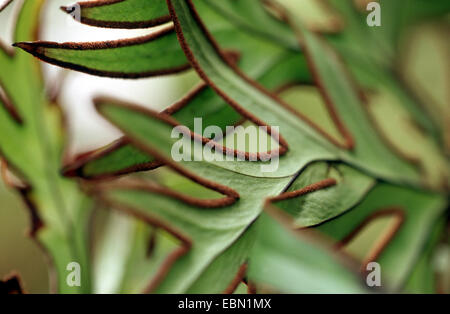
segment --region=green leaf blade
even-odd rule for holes
[[[82,72],[99,76],[122,78],[137,78],[176,73],[187,70],[189,65],[176,39],[171,26],[149,35],[135,38],[107,42],[85,43],[70,43],[38,42],[19,42],[14,45],[49,63]],[[134,58],[130,59],[131,54]]]

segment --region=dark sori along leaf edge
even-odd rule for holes
[[[355,232],[377,217],[377,213],[366,212],[363,198],[383,189],[398,189],[393,185],[377,183],[366,175],[397,183],[418,186],[420,179],[415,170],[385,148],[384,140],[372,135],[371,124],[361,111],[361,95],[343,65],[319,38],[293,22],[293,17],[285,17],[301,36],[302,47],[314,79],[308,82],[318,86],[342,140],[338,141],[307,118],[243,73],[229,56],[222,53],[216,42],[204,26],[191,1],[166,1],[175,32],[182,49],[184,62],[188,61],[207,85],[201,85],[185,98],[159,114],[107,98],[97,98],[96,103],[97,110],[126,134],[124,138],[106,148],[83,155],[65,167],[65,174],[99,180],[137,171],[154,169],[164,164],[190,180],[226,196],[219,199],[198,199],[141,179],[126,178],[123,182],[97,181],[93,184],[86,180],[83,184],[88,194],[104,203],[135,216],[151,225],[164,229],[180,241],[181,245],[168,256],[160,269],[145,288],[145,292],[211,292],[210,287],[231,292],[244,277],[252,292],[260,284],[268,284],[283,291],[300,292],[303,288],[297,285],[288,287],[260,271],[261,260],[270,261],[270,256],[262,248],[258,241],[265,241],[257,231],[265,226],[279,232],[273,236],[290,240],[293,235],[276,228],[277,220],[267,218],[283,214],[283,202],[308,196],[313,205],[319,198],[318,193],[345,193],[346,177],[352,175],[366,182],[365,188],[349,196],[346,204],[329,204],[335,212],[323,217],[318,229],[341,244],[347,243],[353,234],[335,234],[332,228],[327,229],[327,220],[336,224],[346,216],[340,214],[353,208],[349,213],[361,212],[361,216],[354,220],[361,225],[345,228]],[[204,162],[193,164],[173,162],[168,154],[172,141],[169,136],[173,126],[203,114],[200,107],[195,109],[193,100],[213,90],[223,100],[218,106],[221,110],[231,110],[230,119],[223,122],[223,126],[236,124],[244,119],[259,125],[286,125],[286,136],[281,128],[279,144],[281,170],[274,176],[265,178],[256,170],[259,166],[243,169],[236,164],[231,166]],[[121,46],[132,47],[146,42],[143,38],[159,39],[151,35],[138,39],[132,39],[101,43],[78,44],[74,43],[21,42],[16,45],[45,61],[72,69],[105,76],[131,78],[173,73],[188,69],[187,65],[143,72],[123,73],[96,69],[51,57],[51,49],[70,52],[61,58],[83,61],[83,53],[92,50],[94,54]],[[357,276],[359,267],[341,251],[337,253],[347,266],[331,265],[328,239],[311,248],[304,235],[293,242],[286,240],[285,247],[272,249],[290,250],[300,245],[308,247],[317,259],[315,263],[329,267],[336,272],[322,270],[330,279],[342,284],[342,291],[357,292],[366,291]],[[98,26],[128,28],[138,28],[152,26],[169,21],[166,14],[138,21],[96,21],[83,15],[86,9],[108,7],[123,5],[136,9],[133,5],[152,5],[138,0],[116,1],[106,0],[91,6],[81,4],[82,22]],[[401,228],[411,226],[407,222],[410,215],[419,215],[413,210],[408,212],[402,205],[390,211],[390,205],[375,209],[382,214],[392,213],[401,218],[386,233],[385,241],[371,251],[369,260],[375,260],[390,243],[393,237],[402,237]],[[85,176],[85,167],[122,151],[139,157],[112,171]],[[441,196],[418,192],[415,200],[430,209],[422,224],[427,229],[432,227],[445,208],[445,201]],[[357,148],[366,140],[379,149],[373,153],[392,161],[392,166],[380,165]],[[428,235],[419,233],[413,241],[415,246],[406,248],[403,253],[414,260],[418,257]],[[228,73],[244,87],[247,100],[235,101],[241,91],[237,89],[227,90],[222,73]],[[331,162],[320,180],[309,182],[305,174],[310,167],[320,169],[321,160]],[[319,146],[309,158],[299,158],[297,146],[306,142],[312,143],[308,147]],[[414,261],[391,284],[394,289],[400,289],[405,283]],[[190,131],[188,136],[204,145],[213,141]],[[340,100],[340,96],[329,89],[333,83],[343,89],[346,99]],[[360,127],[347,123],[356,117],[368,122],[368,126]],[[332,289],[311,282],[312,291],[332,292]],[[222,69],[208,68],[207,54]],[[315,58],[321,49],[328,57],[329,63]],[[287,256],[283,251],[284,258],[298,257],[304,263],[311,263],[306,256]],[[334,75],[344,78],[340,84],[327,79]],[[222,274],[214,273],[214,269],[224,265],[229,260]],[[216,143],[217,153],[225,153],[228,149]],[[251,154],[233,149],[234,156],[242,153],[248,160]],[[238,214],[243,217],[239,224],[230,220]],[[217,232],[205,243],[204,237],[213,230]],[[346,163],[363,172],[356,175]],[[300,180],[305,185],[290,191]],[[340,118],[345,111],[350,111],[349,118]],[[194,110],[194,115],[184,114],[185,109]],[[261,208],[265,208],[267,213],[258,218]],[[172,53],[179,58],[180,54],[169,45]],[[170,34],[172,28],[165,28],[163,35]],[[218,221],[211,223],[203,220],[209,217]],[[251,254],[242,248],[254,247]],[[289,274],[296,279],[297,269]],[[182,118],[179,122],[170,117],[177,118],[177,114]],[[247,188],[252,181],[256,188]],[[318,266],[309,264],[312,271]],[[299,83],[305,78],[295,78]],[[274,210],[274,203],[281,206]],[[392,263],[388,255],[386,263]],[[356,106],[345,105],[346,101]],[[69,55],[73,51],[79,55]]]

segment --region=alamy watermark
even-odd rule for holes
[[[172,159],[177,162],[184,161],[216,161],[220,162],[233,161],[244,161],[261,162],[260,168],[262,172],[273,172],[278,169],[279,159],[279,148],[274,149],[275,143],[279,143],[279,126],[258,126],[250,125],[246,127],[240,126],[227,126],[224,133],[220,126],[210,125],[203,129],[203,123],[202,118],[194,118],[194,129],[193,134],[188,127],[180,125],[173,128],[171,137],[178,139],[172,146],[171,153]]]

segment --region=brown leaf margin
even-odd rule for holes
[[[194,206],[206,208],[219,208],[225,206],[229,206],[237,200],[231,198],[233,202],[224,202],[225,199],[209,200],[202,200],[180,195],[180,194],[166,188],[149,184],[149,182],[139,182],[135,181],[134,183],[116,183],[112,185],[108,184],[106,188],[98,185],[94,186],[91,192],[94,197],[111,208],[132,216],[147,223],[153,227],[160,228],[164,230],[179,240],[181,245],[170,253],[145,288],[143,293],[151,293],[156,289],[165,277],[175,262],[180,258],[189,252],[193,244],[191,238],[178,229],[171,227],[169,223],[158,218],[157,215],[147,214],[140,212],[131,206],[126,205],[116,201],[111,201],[104,195],[104,191],[113,187],[129,189],[137,189],[146,191],[150,193],[162,194],[170,198],[189,203]],[[219,186],[217,183],[212,184]],[[226,187],[228,189],[233,190]]]
[[[164,230],[176,238],[182,244],[177,248],[175,249],[169,254],[156,273],[147,285],[143,292],[144,293],[152,293],[162,281],[176,261],[187,253],[192,246],[192,240],[177,229],[173,228],[167,223],[155,217],[141,213],[137,210],[131,207],[115,202],[110,201],[98,190],[96,190],[95,197],[104,204],[108,205],[108,207],[132,216],[154,227],[159,228]]]
[[[130,142],[125,135],[105,146],[89,151],[77,155],[72,158],[67,157],[61,172],[64,176],[73,177],[79,177],[88,180],[101,180],[111,178],[130,173],[152,170],[164,165],[162,162],[156,160],[138,164],[115,171],[102,173],[98,175],[86,176],[83,172],[84,166],[90,162],[100,159],[105,156],[131,143]],[[161,114],[172,115],[185,107],[189,106],[192,101],[208,87],[205,83],[200,83],[180,99],[167,108],[160,112]],[[240,52],[233,50],[229,50],[225,52],[227,56],[233,62],[238,62],[240,58]],[[237,125],[241,124],[247,120],[243,118],[234,125]],[[111,99],[112,102],[122,102],[120,99]],[[100,98],[97,102],[101,102],[101,98],[101,96],[93,100],[95,104],[96,99]]]
[[[11,58],[14,57],[15,54],[15,50],[13,49],[1,39],[0,40],[0,51],[3,51],[7,56]],[[0,13],[14,1],[15,0],[8,0],[1,6],[0,7]],[[15,25],[17,21],[17,14],[15,14],[15,16],[13,18],[13,24]]]
[[[146,163],[139,164],[117,171],[104,173],[100,175],[91,176],[87,176],[82,173],[84,165],[90,162],[101,158],[119,149],[124,146],[131,144],[131,142],[125,135],[117,140],[103,147],[77,155],[74,160],[66,163],[61,172],[66,176],[72,177],[76,176],[84,179],[95,180],[99,180],[111,178],[118,176],[135,172],[152,170],[165,164],[156,160]],[[193,99],[207,87],[207,84],[201,83],[181,99],[161,112],[160,114],[172,115],[190,104]],[[107,100],[116,103],[123,103],[123,101],[117,99],[109,98]],[[104,101],[104,98],[98,97],[94,100],[94,104]]]
[[[352,149],[354,145],[353,139],[348,131],[338,117],[332,103],[325,102],[331,117],[341,135],[344,139],[345,143],[341,143],[306,117],[285,103],[276,95],[268,91],[253,80],[249,78],[237,67],[236,60],[232,53],[222,51],[203,25],[198,15],[195,15],[207,36],[223,60],[240,76],[252,85],[273,99],[286,109],[301,119],[305,121],[331,142],[337,146],[346,149]],[[106,173],[92,176],[86,176],[82,174],[82,169],[84,165],[94,160],[101,158],[119,148],[127,144],[128,140],[124,137],[108,146],[79,155],[73,161],[69,162],[64,166],[63,173],[69,176],[78,176],[83,178],[92,180],[109,178],[119,175],[127,174],[133,172],[151,170],[161,166],[161,162],[155,161],[136,165],[116,171]],[[247,118],[259,126],[262,122],[257,118],[245,111],[242,107],[231,100],[222,93],[218,93],[215,87],[198,72],[202,70],[195,66],[196,63],[186,44],[182,42],[178,36],[183,49],[190,62],[206,83],[188,94],[185,98],[166,109],[161,113],[172,114],[188,104],[191,99],[204,88],[209,86],[217,93],[240,114]],[[287,144],[284,147],[288,148]]]
[[[364,90],[356,80],[348,68],[347,63],[340,54],[330,47],[330,50],[336,58],[336,61],[342,65],[343,72],[345,77],[349,82],[361,103],[365,114],[368,120],[376,132],[381,141],[398,156],[411,164],[419,170],[424,178],[425,173],[425,169],[420,159],[415,156],[404,153],[399,148],[394,145],[385,132],[383,132],[379,126],[379,124],[370,112],[367,106],[370,106],[369,93],[374,93],[374,90]],[[312,58],[312,56],[306,44],[299,37],[299,42],[304,52],[307,63],[312,75],[313,79],[329,110],[331,117],[339,131],[344,137],[349,146],[354,147],[356,144],[351,135],[351,133],[340,119],[331,98],[330,98],[322,81],[321,76],[317,70]],[[444,177],[442,181],[442,188],[444,191],[448,190],[448,182],[446,182]],[[319,40],[323,41],[323,34],[313,31],[319,38]],[[287,14],[283,13],[284,18],[290,23]],[[284,11],[284,8],[280,6],[279,10]],[[319,0],[317,1],[321,2],[324,0]],[[423,129],[419,126],[418,126],[421,130]]]
[[[315,32],[319,32],[329,34],[334,34],[338,33],[344,29],[345,23],[342,18],[334,8],[330,4],[327,0],[315,0],[319,8],[326,14],[330,16],[329,20],[326,26],[315,23],[311,23],[307,25],[311,30]],[[272,0],[261,0],[267,8],[271,9],[278,18],[287,23],[289,19],[285,13],[284,7],[277,2]]]
[[[122,101],[118,102],[114,99],[102,98],[97,98],[95,104],[97,110],[101,115],[105,116],[102,112],[102,108],[107,102],[109,106],[113,106],[125,108],[138,112],[151,118],[155,118],[173,127],[182,126],[179,122],[169,115],[161,113],[139,106]],[[188,136],[193,140],[203,144],[204,145],[212,145],[215,149],[220,151],[224,154],[231,155],[242,158],[242,157],[246,160],[261,160],[261,154],[274,154],[273,150],[263,153],[251,153],[229,148],[218,143],[211,139],[205,137],[190,130],[186,130]],[[179,167],[171,160],[167,159],[159,154],[156,150],[150,149],[143,144],[132,138],[128,139],[137,147],[143,151],[148,153],[153,156],[158,160],[164,160],[164,163],[170,165],[174,169]],[[279,155],[277,156],[281,156],[287,152],[287,144],[283,137],[279,135],[278,143],[280,147],[274,151]],[[271,130],[270,126],[264,124],[259,120],[253,120],[253,116],[246,116],[247,119],[261,126],[267,127],[267,133],[272,136],[277,133]],[[122,132],[126,133],[126,130],[119,128]],[[110,122],[114,124],[111,120]]]
[[[314,183],[297,190],[283,193],[275,197],[267,198],[264,204],[264,212],[277,221],[282,225],[292,234],[327,250],[334,259],[355,275],[355,278],[360,278],[363,285],[363,279],[359,270],[360,262],[344,251],[338,249],[331,238],[321,233],[310,227],[306,228],[295,228],[293,217],[276,206],[276,202],[304,195],[336,185],[337,183],[335,179],[329,178]],[[253,282],[248,287],[254,293],[257,289],[257,283]]]
[[[237,288],[241,282],[245,282],[244,280],[246,275],[248,266],[247,263],[243,263],[245,264],[242,264],[235,276],[226,288],[222,293],[225,294],[232,294]]]
[[[337,184],[336,180],[332,178],[327,178],[299,189],[293,191],[285,192],[275,197],[270,198],[265,202],[272,203],[293,198],[314,192],[323,189],[333,186]]]
[[[0,81],[0,106],[4,108],[5,110],[15,122],[21,125],[23,124],[23,120],[20,115],[16,107],[13,103],[11,99],[8,95],[2,83]]]
[[[149,214],[143,213],[132,206],[111,200],[106,196],[104,192],[111,189],[139,190],[166,196],[186,203],[190,205],[205,208],[218,208],[232,205],[236,200],[228,204],[224,204],[223,199],[208,200],[194,199],[191,197],[183,196],[178,193],[164,187],[153,185],[147,181],[133,179],[133,180],[118,182],[110,182],[103,184],[93,184],[87,187],[88,193],[111,208],[132,216],[145,222],[154,227],[163,229],[175,237],[182,245],[170,253],[148,285],[142,293],[151,293],[157,288],[177,260],[189,252],[193,244],[192,240],[179,229],[171,227],[169,223],[159,218],[154,214]],[[240,283],[243,282],[248,286],[248,293],[256,293],[256,284],[245,279],[247,268],[247,263],[244,263],[222,293],[228,294],[233,293]],[[335,179],[326,179],[305,187],[298,194],[307,194],[336,184]],[[275,211],[282,220],[286,220],[287,215],[272,205],[279,197],[267,198],[263,209],[271,214]],[[346,261],[347,265],[354,266],[355,262],[343,253],[334,250],[333,253]],[[287,225],[295,233],[311,233],[303,230],[293,229],[290,221]],[[296,197],[290,191],[282,194],[284,198]],[[318,233],[313,235],[313,238],[321,236]],[[169,161],[170,164],[179,167],[173,162]],[[210,187],[200,183],[206,187]]]
[[[361,272],[366,272],[366,265],[371,262],[376,260],[394,237],[404,223],[406,218],[406,214],[403,208],[399,207],[388,207],[377,210],[364,219],[361,223],[346,236],[340,241],[336,244],[336,248],[339,250],[345,246],[369,225],[373,221],[381,217],[388,217],[392,216],[396,219],[394,224],[379,238],[376,239],[375,246],[372,247],[366,256],[363,260],[361,266]]]
[[[365,274],[367,264],[376,260],[382,253],[400,229],[406,218],[406,213],[403,208],[394,206],[378,209],[370,214],[354,229],[341,240],[334,245],[333,249],[343,255],[346,259],[350,261],[354,268],[356,264],[360,264],[359,271],[361,274]],[[370,250],[362,261],[357,260],[350,254],[343,251],[343,248],[372,222],[378,218],[387,216],[393,216],[396,220],[394,224],[385,232],[381,236],[377,238],[374,246]],[[332,178],[328,178],[309,185],[297,190],[283,193],[277,196],[267,199],[265,203],[265,207],[274,212],[283,216],[282,221],[283,219],[292,230],[293,220],[288,214],[284,212],[276,206],[276,202],[297,197],[336,185],[336,180]],[[305,228],[295,228],[300,232],[304,231],[316,233],[313,226]],[[330,237],[318,233],[318,237],[325,239],[329,244],[333,241]],[[337,217],[332,218],[337,220]]]
[[[311,125],[330,141],[337,146],[343,148],[352,149],[354,145],[353,139],[350,134],[337,116],[332,103],[326,101],[328,110],[339,131],[345,140],[345,144],[343,145],[303,115],[286,104],[277,96],[271,93],[254,81],[249,78],[237,67],[235,58],[227,53],[222,52],[217,44],[202,23],[191,2],[189,2],[194,11],[194,15],[219,55],[236,73],[248,82],[273,99],[294,114]],[[178,35],[180,43],[189,61],[206,83],[206,85],[201,86],[187,95],[185,98],[166,109],[161,113],[172,114],[187,105],[192,98],[204,88],[208,86],[214,90],[241,115],[258,125],[266,125],[256,117],[246,111],[223,93],[218,90],[199,67],[187,45],[184,41],[184,37],[179,35],[180,29],[177,30],[176,14],[174,17],[175,30]],[[110,147],[92,151],[79,155],[75,160],[64,167],[63,174],[70,176],[79,176],[84,177],[81,172],[84,165],[89,162],[98,159],[127,144],[128,140],[124,137],[113,143]],[[137,165],[114,172],[102,174],[97,176],[87,177],[87,179],[103,179],[132,172],[150,170],[161,166],[161,162],[156,161]],[[280,137],[281,148],[280,155],[284,154],[284,150],[288,148],[287,143]],[[251,157],[246,154],[244,158],[248,159]],[[170,1],[168,1],[169,6],[170,8]]]
[[[176,199],[184,201],[177,193],[163,187],[150,186],[149,182],[140,181],[130,182],[109,184],[103,185],[92,185],[92,189],[90,193],[102,203],[108,205],[109,208],[131,216],[144,222],[155,228],[159,228],[164,230],[173,236],[180,242],[180,246],[172,251],[167,257],[155,274],[151,279],[142,293],[151,293],[155,291],[168,273],[175,262],[180,258],[189,252],[193,244],[192,239],[180,230],[176,228],[171,227],[169,223],[158,217],[154,214],[150,214],[142,213],[132,206],[126,205],[116,201],[111,201],[104,195],[103,191],[113,188],[121,188],[145,191],[157,194],[163,194],[170,198]],[[236,274],[222,293],[227,294],[233,293],[242,281],[249,287],[249,293],[253,293],[251,289],[253,287],[245,278],[247,270],[247,263],[243,263]],[[203,200],[197,200],[194,204],[190,203],[190,205],[196,206],[208,209],[224,207],[219,200],[206,200],[209,204]],[[209,207],[212,203],[214,207]],[[230,206],[230,204],[224,206]]]
[[[13,2],[13,0],[6,0],[6,2],[2,5],[0,7],[0,12],[4,10],[7,6]]]
[[[40,241],[38,237],[38,233],[41,229],[45,228],[45,224],[39,215],[38,206],[33,195],[33,187],[28,184],[26,176],[21,172],[19,168],[10,161],[0,149],[0,176],[8,186],[16,191],[20,196],[25,205],[30,218],[31,225],[27,231],[27,234],[44,254],[44,258],[48,266],[49,277],[50,293],[56,293],[58,286],[57,274],[54,262],[53,257],[44,245]],[[65,129],[65,117],[56,98],[52,100],[46,89],[48,101],[48,105],[58,108],[62,123],[61,124],[62,128]],[[11,61],[16,57],[16,51],[5,45],[0,38],[0,50],[5,52],[9,56]],[[33,28],[31,40],[35,41],[38,40],[40,33],[40,25],[38,22]],[[15,15],[13,21],[15,33],[17,30],[16,24],[22,12],[22,6]],[[46,4],[46,0],[42,0],[36,13],[40,13]],[[17,177],[20,182],[13,182],[9,177],[10,173]],[[38,71],[38,75],[42,81],[43,79],[41,68],[37,67]],[[57,97],[59,87],[55,89],[55,97]],[[63,155],[66,154],[67,147],[63,147]],[[34,0],[23,0],[26,1],[36,1]],[[14,0],[10,0],[11,4]]]
[[[395,224],[382,236],[381,240],[377,238],[377,243],[369,252],[362,262],[361,271],[363,271],[368,263],[375,260],[382,252],[390,242],[401,227],[405,220],[406,214],[404,210],[400,207],[390,207],[377,210],[372,213],[362,221],[359,225],[340,241],[335,246],[337,250],[341,250],[345,246],[353,239],[368,225],[374,220],[381,217],[390,216],[394,216],[396,219]],[[327,178],[294,191],[286,192],[266,200],[266,206],[276,208],[275,203],[279,201],[293,198],[333,186],[337,184],[336,180],[332,178]],[[298,230],[312,229],[315,227],[308,227],[306,228],[299,228]]]

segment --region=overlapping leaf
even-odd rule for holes
[[[386,280],[385,284],[393,289],[400,289],[404,284],[428,239],[432,228],[442,216],[445,206],[445,199],[441,196],[386,184],[379,184],[367,196],[362,203],[346,214],[323,224],[316,228],[318,230],[338,241],[348,241],[356,235],[350,230],[359,230],[358,226],[369,221],[384,213],[396,216],[401,219],[401,225],[394,225],[394,229],[387,233],[393,238],[384,239],[383,246],[379,247],[375,245],[368,254],[371,258],[379,263],[384,271]]]

